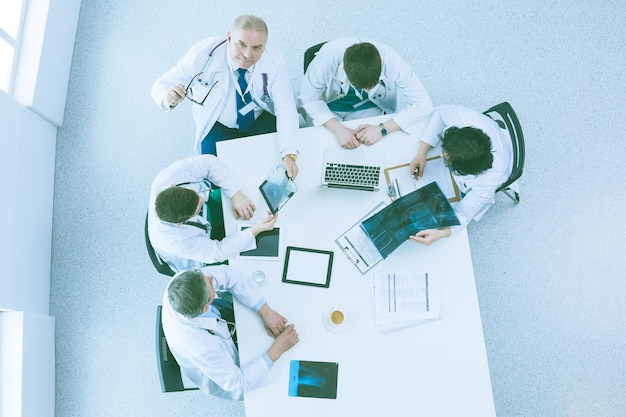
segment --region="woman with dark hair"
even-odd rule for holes
[[[415,178],[419,179],[427,168],[426,155],[430,149],[440,146],[447,166],[451,169],[456,182],[463,196],[462,200],[455,206],[455,211],[461,226],[422,230],[409,238],[413,241],[427,245],[466,227],[471,220],[479,220],[495,200],[494,196],[498,187],[508,180],[512,170],[513,154],[511,139],[507,131],[499,127],[497,123],[487,116],[473,110],[460,106],[449,105],[435,108],[420,141],[418,152],[409,164],[410,171],[415,173]]]

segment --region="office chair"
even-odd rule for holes
[[[519,120],[511,105],[507,102],[503,102],[490,108],[483,113],[497,122],[500,127],[507,130],[511,138],[513,149],[513,166],[511,174],[508,180],[495,191],[498,192],[503,191],[516,205],[520,200],[520,196],[517,188],[509,187],[522,176],[525,157],[525,149],[523,133]]]
[[[164,334],[161,320],[162,310],[162,306],[158,305],[156,312],[156,342],[157,364],[162,392],[173,392],[193,390],[200,389],[196,387],[185,387],[183,383],[180,367],[171,353]]]
[[[165,261],[163,261],[155,251],[150,241],[148,230],[148,213],[146,213],[145,224],[145,240],[148,253],[151,260],[153,264],[159,273],[169,276],[174,276],[175,272],[171,268]]]
[[[304,56],[304,64],[303,66],[305,74],[310,63],[313,59],[319,50],[327,41],[325,41],[310,47],[305,51]]]

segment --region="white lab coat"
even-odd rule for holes
[[[227,43],[217,47],[209,59],[209,53],[226,38],[219,36],[203,40],[195,44],[175,66],[155,81],[151,93],[154,100],[165,112],[170,110],[166,97],[169,90],[176,84],[181,84],[185,88],[196,74],[203,72],[202,79],[205,88],[194,87],[194,99],[200,101],[204,98],[210,86],[217,82],[208,96],[203,106],[190,102],[196,127],[194,151],[201,154],[201,143],[225,109],[227,94],[236,95],[235,80],[230,72]],[[290,154],[299,154],[294,142],[299,126],[298,115],[288,73],[282,54],[268,42],[264,52],[256,64],[248,82],[252,99],[262,109],[276,116],[277,120],[277,132],[281,157]],[[267,91],[269,97],[264,97],[264,89],[263,74],[267,74]]]
[[[226,322],[210,317],[202,317],[188,318],[176,312],[170,305],[166,288],[162,302],[162,322],[164,333],[171,351],[182,370],[203,392],[224,399],[238,401],[243,399],[243,393],[267,382],[270,368],[267,361],[261,356],[241,366],[239,364],[239,355],[233,342],[229,335],[229,330]],[[203,267],[203,274],[214,276],[214,285],[217,291],[228,291],[243,304],[250,308],[265,304],[263,297],[255,292],[249,280],[237,269],[226,265]],[[206,329],[211,330],[224,336],[212,335]]]
[[[436,106],[420,140],[434,147],[440,145],[441,139],[440,135],[449,127],[474,127],[480,129],[491,139],[493,158],[492,168],[478,175],[454,176],[461,192],[465,194],[460,202],[455,205],[455,212],[462,225],[451,227],[453,234],[465,227],[472,220],[478,221],[495,201],[495,193],[497,188],[507,181],[512,171],[513,155],[512,143],[508,132],[504,129],[500,128],[496,122],[487,116],[471,109],[456,105]],[[427,164],[425,169],[429,169]]]
[[[163,190],[171,186],[185,182],[196,181],[207,178],[213,183],[221,187],[221,192],[230,198],[241,188],[234,176],[219,159],[212,155],[199,155],[174,162],[159,173],[153,182],[150,195],[148,213],[148,231],[151,243],[158,255],[176,271],[180,271],[191,268],[199,268],[211,263],[221,262],[237,255],[242,251],[256,248],[256,240],[249,228],[219,240],[210,240],[210,234],[197,227],[183,224],[179,226],[175,224],[163,221],[156,215],[155,202],[158,194]],[[207,223],[201,216],[194,216],[190,221]],[[198,191],[197,185],[184,186]]]
[[[380,79],[384,85],[379,84],[376,90],[371,91],[370,100],[387,113],[394,113],[393,118],[403,131],[411,133],[419,126],[419,121],[432,111],[432,102],[427,92],[418,78],[407,63],[391,48],[384,44],[369,40],[353,37],[342,38],[327,42],[319,51],[311,63],[303,77],[298,98],[298,106],[304,110],[315,126],[322,125],[335,116],[328,107],[328,103],[346,95],[350,87],[350,83],[343,68],[343,57],[346,49],[353,44],[364,42],[370,42],[378,49],[382,60],[382,70]]]

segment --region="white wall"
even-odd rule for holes
[[[57,126],[62,125],[66,99],[68,81],[74,47],[74,43],[80,7],[80,0],[29,0],[29,4],[25,19],[22,46],[18,62],[18,68],[19,76],[16,80],[15,89],[15,97],[23,104],[30,107]]]
[[[20,312],[0,312],[0,370],[0,416],[5,417],[37,417],[54,416],[55,406],[54,398],[55,392],[54,387],[55,379],[54,318],[46,316]]]
[[[0,312],[0,364],[13,366],[0,366],[0,411],[3,417],[54,417],[55,376],[54,319],[49,314],[53,199],[57,127],[62,125],[80,4],[80,0],[30,0],[26,16],[24,40],[18,64],[14,99],[0,90],[0,136],[2,148],[0,171],[3,181],[0,215],[3,221],[0,246],[0,310],[12,310],[16,312]]]
[[[8,249],[1,252],[2,277],[0,281],[0,308],[27,312],[48,316],[49,309],[52,221],[56,136],[57,130],[55,126],[0,91],[0,124],[3,128],[3,142],[2,163],[0,167],[2,178],[6,179],[6,200],[0,205],[4,221],[3,231],[0,235],[0,247]]]

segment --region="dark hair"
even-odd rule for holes
[[[477,175],[492,167],[493,160],[491,140],[482,130],[472,127],[450,127],[443,132],[441,140],[442,148],[446,155],[446,160],[449,167],[459,175]]]
[[[347,48],[344,54],[343,61],[344,69],[348,79],[355,88],[362,89],[372,89],[379,81],[382,70],[382,62],[379,51],[373,44],[364,41],[363,43],[355,44]]]
[[[168,299],[173,309],[177,312],[187,317],[191,318],[196,317],[203,313],[204,306],[208,304],[210,300],[210,293],[207,287],[202,271],[198,269],[191,269],[183,272],[176,276],[171,282],[168,288]]]
[[[198,207],[199,197],[195,191],[182,187],[176,186],[172,186],[160,192],[157,197],[155,203],[156,213],[161,220],[172,223],[182,223],[188,220],[195,215]]]

